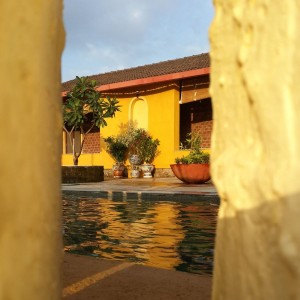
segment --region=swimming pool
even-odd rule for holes
[[[124,260],[150,266],[176,270],[199,274],[212,274],[213,264],[213,252],[218,206],[202,201],[172,201],[162,200],[158,201],[150,200],[115,200],[103,198],[90,198],[70,196],[63,196],[63,205],[64,248],[67,252],[100,257],[101,258]]]

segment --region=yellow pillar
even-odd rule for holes
[[[218,222],[214,276],[213,299],[231,300],[252,299],[277,300],[300,299],[300,159],[300,80],[300,7],[298,1],[266,0],[247,1],[229,0],[215,0],[216,15],[211,28],[211,90],[213,98],[214,122],[212,157],[213,163],[212,167],[213,179],[222,198]]]
[[[0,93],[1,102],[0,117],[1,142],[0,151],[1,164],[0,171],[0,283],[0,299],[28,299],[33,300],[60,299],[60,268],[62,248],[62,238],[60,198],[60,171],[61,139],[60,60],[64,39],[62,20],[62,0],[42,1],[17,0],[19,1],[1,1],[0,18],[0,80],[1,84]]]

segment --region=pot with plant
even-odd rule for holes
[[[113,174],[114,178],[120,178],[124,177],[124,172],[126,168],[124,164],[127,158],[128,152],[128,146],[116,137],[111,136],[104,139],[106,143],[106,150],[111,156],[115,161],[115,163],[113,166]]]
[[[143,128],[132,128],[131,132],[131,136],[130,140],[128,144],[129,152],[129,160],[132,166],[132,172],[135,172],[134,174],[132,173],[132,177],[139,177],[138,175],[134,175],[141,170],[143,173],[143,178],[152,178],[152,174],[154,169],[153,161],[158,154],[159,153],[158,149],[159,141],[158,139],[153,139],[147,130]]]
[[[194,183],[198,184],[200,183],[204,183],[210,180],[210,157],[209,153],[203,151],[201,147],[201,137],[199,132],[193,132],[188,135],[186,142],[191,152],[188,155],[175,159],[176,164],[171,164],[170,166],[175,176],[182,181],[186,183]]]
[[[135,122],[131,121],[130,121],[126,124],[122,124],[121,128],[121,132],[117,135],[118,140],[124,144],[128,147],[127,155],[130,165],[130,177],[132,178],[136,178],[140,177],[140,173],[139,166],[141,162],[141,160],[138,154],[137,147],[137,141],[138,141],[141,134],[141,129],[137,129],[136,126]]]
[[[133,165],[139,165],[143,162],[142,159],[141,152],[142,144],[141,144],[143,140],[147,135],[147,133],[145,129],[141,128],[134,128],[131,132],[131,137],[128,144],[129,152],[129,162]]]
[[[148,135],[141,142],[141,153],[142,161],[144,162],[141,166],[141,168],[143,172],[143,177],[146,178],[152,178],[152,174],[154,170],[155,166],[154,167],[153,162],[155,158],[159,153],[158,148],[159,144],[159,140],[157,139],[153,139],[152,136]]]

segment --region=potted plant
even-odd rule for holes
[[[155,157],[159,154],[158,147],[160,143],[158,139],[153,139],[149,134],[141,143],[141,148],[140,150],[143,163],[141,166],[141,168],[143,172],[143,177],[146,178],[150,178],[152,177],[152,173],[155,167],[153,164]]]
[[[210,157],[209,153],[203,151],[201,147],[201,137],[199,132],[193,132],[188,135],[186,142],[190,149],[190,153],[188,155],[175,159],[176,164],[171,164],[170,166],[175,176],[182,181],[186,183],[204,183],[210,180]]]
[[[134,123],[128,123],[128,125],[124,126],[122,131],[115,137],[109,137],[105,139],[107,146],[107,150],[111,155],[113,157],[112,151],[111,151],[113,144],[117,142],[126,146],[126,157],[124,158],[124,162],[128,156],[128,158],[131,165],[131,171],[130,173],[132,178],[136,178],[140,177],[140,170],[143,170],[143,178],[151,178],[154,167],[153,162],[156,156],[159,154],[158,147],[160,143],[158,139],[153,139],[149,132],[143,128],[137,128]],[[118,159],[114,158],[116,161]]]
[[[131,164],[131,177],[139,177],[139,170],[143,170],[143,178],[152,178],[152,173],[154,169],[154,165],[152,164],[156,156],[159,154],[158,147],[160,143],[158,139],[154,139],[146,129],[142,128],[136,128],[133,123],[129,125],[126,131],[120,134],[120,138],[125,141],[128,146],[129,157],[129,161]]]
[[[142,147],[141,143],[145,138],[148,135],[146,130],[142,128],[133,128],[131,131],[131,137],[129,141],[128,140],[129,154],[129,160],[132,165],[139,165],[143,162],[142,159],[142,155],[141,151]]]
[[[115,165],[113,165],[113,172],[114,178],[120,178],[124,177],[125,166],[125,162],[127,158],[128,152],[128,146],[116,137],[111,136],[104,139],[106,143],[106,150],[111,156],[115,161]]]
[[[124,143],[128,148],[128,159],[130,163],[131,167],[130,168],[130,177],[133,178],[139,178],[140,176],[140,168],[141,160],[138,149],[139,149],[139,142],[141,138],[143,135],[144,129],[139,129],[137,128],[135,123],[131,121],[130,120],[127,124],[123,124],[120,134],[118,135],[118,139]]]

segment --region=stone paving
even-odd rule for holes
[[[87,300],[91,299],[112,300],[211,300],[212,277],[208,275],[199,275],[144,266],[122,261],[117,261],[101,259],[65,253],[63,261],[63,291],[62,299],[73,300]]]

